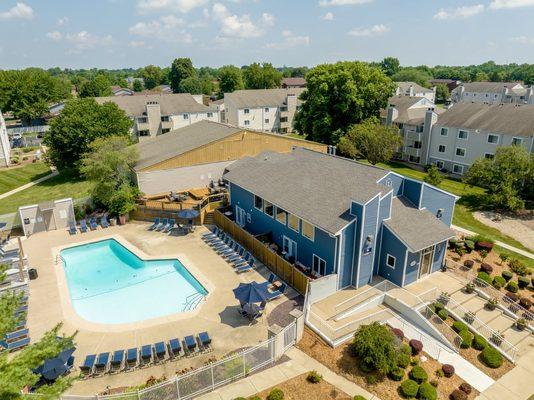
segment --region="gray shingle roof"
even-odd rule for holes
[[[335,234],[354,218],[348,214],[351,200],[364,204],[379,193],[388,193],[391,189],[376,183],[390,171],[358,163],[354,161],[297,147],[292,153],[283,154],[268,152],[262,153],[255,157],[241,159],[230,165],[224,176],[227,180],[253,193],[320,228],[328,233]]]
[[[139,152],[139,159],[134,169],[138,171],[182,154],[204,145],[227,137],[239,132],[243,131],[243,129],[221,123],[203,120],[193,124],[174,130],[139,143],[135,144]]]
[[[162,93],[160,94],[125,96],[98,97],[94,99],[100,104],[107,102],[112,102],[118,105],[118,107],[124,110],[128,116],[132,117],[141,116],[145,111],[145,105],[149,102],[159,102],[162,115],[174,115],[183,113],[216,111],[216,107],[208,107],[195,101],[193,97],[189,94],[185,93],[169,94]]]
[[[418,84],[414,82],[406,81],[408,82],[396,82],[397,85],[402,93],[409,93],[409,89],[411,85],[412,86],[414,90],[415,93],[429,93],[433,92],[433,90],[425,88]]]
[[[526,104],[519,105],[510,103],[502,104],[465,103],[461,102],[456,104],[440,116],[437,123],[440,126],[462,128],[491,133],[501,133],[522,136],[534,136],[534,105]]]
[[[469,92],[492,93],[499,93],[499,94],[503,91],[504,87],[511,89],[518,85],[522,86],[515,91],[519,92],[523,92],[527,90],[518,82],[471,82],[469,83],[465,83],[463,84],[465,91]]]
[[[306,89],[302,88],[291,88],[287,89],[268,89],[246,90],[240,90],[230,93],[225,93],[225,100],[229,100],[233,102],[237,108],[253,108],[270,106],[274,107],[279,106],[285,103],[288,94],[294,94],[298,97]]]
[[[393,122],[397,123],[412,124],[419,124],[424,122],[425,113],[429,107],[422,107],[418,106],[413,108],[412,107],[425,98],[399,95],[398,96],[394,96],[388,99],[388,106],[394,106],[398,112],[398,116]],[[445,111],[443,109],[435,107],[434,112],[439,115]],[[387,109],[381,109],[381,117],[386,118],[387,116]]]
[[[403,197],[393,198],[391,219],[384,221],[385,225],[409,247],[410,251],[416,252],[440,242],[450,239],[455,235],[453,230],[451,229],[426,209],[418,210],[413,204]]]

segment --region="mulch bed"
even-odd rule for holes
[[[270,391],[276,387],[282,390],[284,394],[284,400],[347,400],[351,400],[351,397],[344,392],[327,382],[323,379],[318,383],[313,384],[307,381],[305,377],[309,374],[305,373],[282,383],[276,386],[263,391],[257,394],[262,399],[266,399],[266,398]]]
[[[393,400],[404,399],[399,392],[400,382],[393,381],[386,377],[381,379],[375,384],[367,384],[366,377],[373,374],[364,373],[358,369],[358,359],[351,354],[348,343],[333,349],[321,340],[321,339],[306,327],[303,339],[298,343],[297,347],[304,352],[329,368],[333,371],[371,392],[383,400]],[[441,369],[441,363],[429,357],[426,353],[422,353],[427,359],[425,362],[419,361],[419,365],[424,368],[429,377],[429,381],[435,380],[438,381],[437,391],[439,400],[448,400],[451,392],[459,387],[465,381],[455,374],[452,378],[438,377],[435,373],[437,369]],[[473,392],[469,395],[469,399],[473,399],[479,394],[473,388]],[[408,365],[404,380],[411,369]]]

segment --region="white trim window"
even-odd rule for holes
[[[487,153],[487,151],[484,155],[485,158],[488,159],[494,159],[494,154],[492,153]]]
[[[455,164],[453,166],[453,173],[457,174],[462,175],[464,170],[464,166],[463,165]]]
[[[270,110],[269,107],[265,107],[264,110],[264,112],[269,113]]]
[[[463,130],[459,130],[458,133],[458,139],[464,140],[468,140],[469,133],[468,132],[468,131]]]
[[[493,134],[488,134],[487,142],[491,144],[498,144],[499,140],[499,135]]]
[[[438,148],[438,152],[441,153],[445,153],[446,150],[446,146],[444,145],[439,145]]]
[[[276,209],[276,220],[285,226],[287,224],[287,220],[288,214],[285,210],[277,206]]]
[[[457,147],[455,151],[455,155],[459,157],[465,157],[466,155],[466,149],[464,148]]]
[[[268,124],[270,120],[268,119],[270,118],[266,118],[265,121],[266,124]]]
[[[440,131],[440,135],[443,136],[448,136],[448,128],[444,127],[442,127]]]
[[[311,224],[303,220],[302,223],[302,235],[312,241],[314,241],[315,231],[315,227]]]
[[[388,253],[386,257],[386,265],[391,268],[394,269],[395,269],[396,265],[396,257]]]
[[[444,162],[440,160],[437,160],[436,163],[436,167],[439,169],[443,169],[444,167]]]
[[[320,276],[324,276],[326,272],[326,261],[315,254],[313,254],[312,270],[315,274]]]
[[[244,124],[245,126],[249,126],[250,125],[250,121],[248,120],[244,120]]]
[[[260,197],[256,195],[254,195],[254,207],[259,210],[262,211],[263,211],[263,199]]]
[[[289,214],[288,217],[288,227],[294,231],[298,233],[300,231],[299,227],[300,223],[300,219],[296,216],[292,214]]]
[[[183,114],[183,118],[184,120],[188,120],[189,118],[189,114]]]
[[[273,204],[265,200],[263,201],[264,205],[264,209],[263,209],[265,214],[271,217],[274,217],[274,208]]]
[[[208,118],[212,118],[213,116],[213,112],[208,112],[207,115]]]
[[[251,111],[247,108],[245,109],[244,110],[244,114],[249,114],[250,112]]]
[[[523,143],[523,138],[515,137],[512,138],[512,143],[510,144],[517,146],[521,146]]]

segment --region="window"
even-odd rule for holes
[[[250,121],[249,120],[245,120],[244,123],[245,127],[246,126],[250,125]]]
[[[487,141],[488,143],[497,144],[499,140],[499,136],[498,135],[490,134],[489,133]]]
[[[170,117],[168,116],[162,116],[161,119],[162,122],[168,122],[170,121]]]
[[[396,262],[396,258],[393,256],[389,254],[387,254],[387,258],[386,262],[387,266],[392,267],[390,268],[395,268]]]
[[[285,112],[288,111],[287,106],[281,106],[280,109],[281,112]]]
[[[492,159],[494,158],[494,154],[492,153],[485,153],[484,157],[487,159]]]
[[[456,148],[455,155],[461,157],[465,157],[466,153],[466,150],[463,148]]]
[[[268,113],[270,109],[267,107],[263,110],[267,113]]]
[[[412,147],[416,149],[421,149],[422,147],[422,142],[420,141],[414,141],[414,143]]]
[[[444,162],[442,161],[436,161],[436,167],[439,169],[443,169],[444,167]]]
[[[141,136],[150,136],[149,130],[140,130],[142,131],[138,131],[138,135]]]
[[[184,120],[188,120],[189,118],[189,114],[183,114],[183,118]]]
[[[162,129],[162,134],[164,134],[170,131],[170,128],[166,128]]]
[[[438,148],[438,152],[443,153],[445,153],[446,147],[445,145],[439,145]]]
[[[269,119],[267,117],[265,120],[266,125],[267,124],[269,123]]]
[[[463,130],[459,130],[458,135],[458,139],[467,140],[468,138],[468,132]]]
[[[249,114],[250,112],[250,110],[248,109],[244,109],[244,114]]]
[[[523,139],[521,138],[514,137],[512,140],[512,145],[518,146],[522,145],[523,141]]]
[[[463,165],[454,164],[453,167],[453,172],[456,174],[463,174],[463,169],[464,169]]]
[[[299,232],[299,218],[292,214],[289,214],[288,217],[288,224],[289,228],[297,232]]]
[[[146,123],[148,122],[148,118],[146,117],[139,117],[138,119],[138,123]]]
[[[263,199],[260,197],[255,195],[254,198],[254,207],[259,210],[263,210]]]
[[[314,226],[305,221],[302,221],[302,235],[307,238],[313,241],[314,240],[315,228]]]
[[[419,125],[417,126],[416,127],[416,133],[422,133],[424,129],[424,126],[423,125]]]
[[[314,254],[313,257],[313,263],[312,270],[315,274],[319,275],[324,276],[326,271],[326,261]]]
[[[288,118],[286,117],[281,117],[280,120],[280,122],[288,122]]]
[[[207,115],[208,118],[212,118],[213,117],[213,113],[212,112],[208,112]]]
[[[265,200],[264,201],[264,213],[269,216],[272,217],[274,216],[274,209],[273,204]]]
[[[448,136],[448,128],[441,128],[440,135],[443,136]]]
[[[284,210],[278,207],[276,209],[276,220],[282,224],[285,225],[287,224],[287,219],[288,213]]]

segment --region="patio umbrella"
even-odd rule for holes
[[[186,209],[179,211],[178,214],[177,214],[179,218],[191,220],[198,217],[199,216],[199,212],[197,210],[191,209]]]
[[[62,351],[57,357],[45,360],[46,361],[33,372],[40,374],[45,379],[51,381],[55,380],[62,375],[68,370],[67,362],[74,352],[76,348],[73,348]]]
[[[260,307],[258,304],[254,303],[245,303],[243,307],[243,311],[247,314],[250,319],[251,319],[260,312]]]
[[[266,301],[266,293],[262,286],[256,282],[249,283],[240,283],[238,287],[233,290],[235,296],[237,300],[239,300],[241,304],[248,303],[256,303]]]

